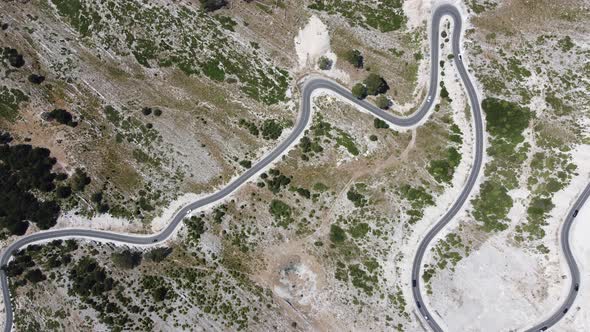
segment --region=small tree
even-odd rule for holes
[[[167,288],[163,286],[159,286],[152,290],[152,295],[153,299],[157,302],[160,302],[166,299],[166,296],[168,292],[168,290]]]
[[[145,115],[146,116],[151,114],[152,113],[152,109],[149,107],[143,107],[142,110],[143,115]]]
[[[352,92],[353,96],[354,96],[359,99],[362,99],[366,98],[367,94],[367,89],[364,84],[360,83],[358,83],[354,85],[351,92]]]
[[[55,109],[50,112],[49,113],[49,117],[52,121],[54,119],[61,124],[64,124],[73,127],[77,126],[77,122],[75,122],[74,123],[72,114],[67,111],[63,109]]]
[[[390,105],[390,101],[389,100],[385,95],[381,94],[376,98],[376,104],[379,108],[384,109],[388,109]]]
[[[364,81],[365,84],[367,88],[367,93],[370,95],[376,95],[378,94],[387,92],[388,89],[389,91],[389,87],[385,80],[380,76],[376,74],[372,73],[370,73]]]
[[[329,70],[332,66],[332,61],[328,58],[325,56],[321,56],[323,57],[320,57],[318,65],[321,70]]]
[[[355,50],[350,50],[346,52],[344,56],[346,60],[350,63],[356,68],[362,68],[364,59],[359,50],[353,49]]]
[[[35,74],[30,74],[28,78],[29,82],[36,84],[41,84],[45,79],[45,77],[41,75]]]

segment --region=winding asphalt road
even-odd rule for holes
[[[462,31],[462,21],[461,16],[457,8],[451,5],[441,5],[434,11],[431,26],[431,84],[431,90],[434,82],[438,86],[437,80],[433,80],[438,75],[438,62],[439,28],[442,17],[447,16],[453,20],[454,25],[452,35],[452,51],[454,55],[454,62],[467,93],[471,107],[475,129],[475,156],[471,172],[463,189],[451,207],[434,226],[427,233],[419,245],[414,259],[411,276],[412,280],[412,292],[418,310],[431,329],[436,332],[443,331],[425,305],[420,289],[421,281],[420,275],[423,258],[428,249],[430,244],[435,237],[454,217],[459,211],[469,196],[481,169],[483,153],[483,126],[480,105],[476,92],[461,58],[460,40]]]
[[[577,213],[582,207],[590,196],[590,184],[588,184],[576,201],[569,212],[562,227],[560,238],[562,252],[569,267],[571,278],[571,282],[567,297],[558,309],[548,318],[534,327],[527,330],[527,332],[544,331],[558,322],[570,309],[578,293],[580,282],[580,272],[571,250],[569,237],[571,227]]]
[[[365,101],[355,98],[347,89],[328,79],[317,77],[308,78],[304,83],[302,90],[302,104],[299,116],[293,130],[285,140],[256,164],[220,190],[188,205],[179,210],[171,221],[160,233],[148,236],[117,233],[87,229],[65,229],[42,231],[19,239],[7,247],[0,256],[0,266],[7,265],[14,252],[32,243],[62,238],[82,238],[111,241],[132,245],[155,245],[168,239],[176,230],[186,215],[192,211],[217,202],[227,197],[243,184],[262,171],[291,147],[300,137],[309,124],[311,115],[311,101],[313,92],[319,89],[328,90],[351,102],[361,106],[374,115],[393,125],[400,127],[416,127],[425,117],[433,105],[436,98],[438,88],[439,44],[439,24],[442,17],[448,14],[454,21],[456,26],[453,33],[453,50],[456,65],[467,90],[473,109],[473,115],[476,131],[476,156],[473,170],[465,188],[451,209],[427,235],[426,239],[421,244],[414,265],[413,278],[419,280],[420,263],[429,243],[439,230],[443,228],[457,212],[467,198],[481,167],[482,155],[482,142],[483,136],[480,110],[476,92],[459,57],[460,51],[461,18],[457,9],[450,5],[441,5],[434,11],[431,37],[431,72],[428,96],[417,112],[408,117],[397,117]],[[6,311],[5,331],[10,332],[13,322],[13,314],[6,272],[1,268],[0,279]],[[430,317],[429,321],[434,330],[440,330],[430,315],[425,306],[421,305],[420,310],[424,317]],[[414,291],[417,302],[423,302],[417,286]]]
[[[118,242],[123,244],[144,246],[155,245],[168,239],[177,229],[184,218],[192,211],[220,201],[228,196],[263,170],[295,144],[308,126],[311,116],[311,100],[315,90],[328,90],[353,103],[364,108],[374,115],[393,125],[400,127],[415,127],[425,118],[436,99],[438,87],[439,45],[439,27],[442,16],[449,16],[454,22],[452,41],[452,51],[454,55],[454,62],[466,89],[472,109],[475,132],[475,157],[471,173],[461,193],[449,210],[429,231],[420,244],[415,257],[412,271],[413,293],[419,312],[434,331],[442,331],[423,302],[420,290],[420,280],[421,262],[429,244],[439,231],[447,225],[462,207],[473,187],[481,169],[483,150],[483,129],[481,113],[476,91],[471,82],[460,56],[460,39],[462,31],[462,20],[459,12],[454,6],[446,4],[436,8],[433,14],[431,37],[431,60],[430,83],[427,98],[418,111],[409,117],[397,117],[365,101],[356,99],[347,89],[328,79],[317,77],[308,78],[303,84],[301,110],[293,130],[288,137],[260,161],[220,190],[188,205],[179,210],[168,225],[159,233],[152,235],[137,235],[85,229],[65,229],[42,231],[20,238],[5,249],[0,256],[0,266],[6,266],[13,254],[18,250],[32,243],[56,239],[73,238],[82,238]],[[6,317],[4,331],[10,332],[13,324],[13,312],[5,269],[0,269],[0,280],[6,312]],[[567,236],[573,219],[570,215],[566,221],[562,234],[562,245],[575,282],[579,283],[579,272],[572,257]],[[590,194],[590,184],[583,195],[574,206],[581,206]],[[553,324],[564,315],[558,312],[543,324]],[[569,297],[562,307],[570,306],[575,296],[572,286]]]

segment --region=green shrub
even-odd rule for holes
[[[328,58],[324,56],[321,56],[318,63],[320,69],[323,70],[329,70],[332,66],[332,61]]]
[[[340,227],[338,225],[332,224],[330,230],[330,240],[334,243],[341,243],[345,241],[347,237],[345,231]]]
[[[378,118],[374,118],[374,127],[378,129],[387,129],[389,128],[389,124],[388,124],[384,121]]]
[[[290,206],[282,201],[275,199],[271,201],[269,212],[277,219],[289,218],[291,215],[291,210]]]
[[[507,221],[508,221],[507,216],[513,205],[512,199],[508,194],[507,189],[499,183],[491,179],[485,181],[482,185],[480,191],[480,196],[484,199],[475,199],[472,202],[474,208],[473,215],[475,219],[483,223],[483,229],[486,231],[502,231],[508,228]]]
[[[263,122],[262,127],[262,135],[264,139],[276,139],[280,137],[282,133],[283,127],[279,122],[273,119],[268,119]]]
[[[363,99],[366,98],[367,94],[367,88],[362,83],[358,83],[353,86],[352,91],[351,91],[353,96],[359,99]]]
[[[202,234],[204,234],[206,230],[205,223],[203,219],[199,217],[195,216],[191,216],[190,218],[184,218],[184,222],[188,229],[188,236],[190,240],[194,243],[198,243]]]
[[[370,229],[369,225],[366,223],[359,223],[349,228],[349,232],[353,238],[361,238],[365,236],[368,232]]]
[[[490,134],[496,136],[500,137],[511,143],[516,144],[522,142],[522,131],[527,128],[532,115],[532,114],[528,109],[518,106],[518,104],[507,101],[489,97],[482,101],[482,107],[486,115],[487,129]]]
[[[388,109],[390,105],[390,101],[385,95],[381,94],[376,98],[376,104],[379,108],[384,109]]]
[[[355,188],[350,188],[348,192],[347,193],[347,199],[354,203],[355,207],[362,207],[366,205],[367,201],[363,195],[357,192]]]

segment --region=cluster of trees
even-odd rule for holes
[[[277,121],[273,119],[268,119],[263,122],[263,123],[261,127],[262,135],[264,139],[275,139],[279,138],[282,133],[283,127],[283,125]]]
[[[71,113],[63,109],[55,109],[48,113],[48,119],[51,120],[56,120],[58,123],[70,126],[71,127],[75,127],[79,124],[75,121],[73,121],[73,117]]]
[[[239,121],[239,126],[248,130],[252,135],[257,136],[261,133],[263,138],[267,140],[271,139],[275,139],[279,138],[282,133],[284,126],[281,122],[273,119],[269,119],[265,120],[259,128],[255,123],[242,118]]]
[[[188,236],[191,241],[195,244],[199,242],[201,235],[205,233],[207,229],[204,221],[202,217],[192,216],[187,219],[185,217],[184,222],[188,229]]]
[[[377,106],[382,109],[386,109],[390,107],[391,102],[384,94],[390,89],[386,81],[380,76],[374,73],[369,73],[369,74],[362,83],[360,82],[354,85],[352,89],[352,94],[359,99],[363,99],[370,95],[378,96],[375,101]],[[356,68],[363,68],[364,64],[364,58],[359,50],[354,49],[352,50],[348,50],[344,55],[345,60],[352,64]]]
[[[363,99],[370,95],[378,96],[376,99],[377,106],[383,109],[387,109],[390,105],[390,100],[384,95],[389,89],[387,82],[380,76],[374,73],[370,73],[365,79],[362,83],[358,83],[354,85],[352,89],[352,93],[355,97],[359,99]]]
[[[115,282],[107,273],[103,267],[102,267],[92,258],[85,256],[80,259],[70,271],[69,275],[71,282],[71,288],[73,292],[79,295],[83,298],[86,298],[94,296],[100,296],[109,291],[112,290]]]
[[[77,249],[77,243],[73,240],[67,240],[63,246],[64,241],[60,240],[55,240],[45,245],[31,245],[22,250],[17,251],[14,255],[14,259],[4,268],[9,277],[14,278],[13,283],[16,287],[24,285],[28,282],[37,283],[47,279],[42,269],[53,269],[70,263],[72,259],[71,251]]]
[[[50,171],[57,160],[50,157],[50,150],[43,148],[34,148],[30,145],[17,145],[11,146],[4,144],[0,146],[0,202],[0,226],[7,229],[10,234],[21,235],[25,233],[28,228],[28,221],[35,222],[40,229],[47,229],[55,225],[60,209],[59,205],[53,200],[40,201],[33,195],[31,191],[52,192],[55,188],[54,182],[56,175]]]
[[[10,234],[21,235],[25,233],[29,226],[28,222],[33,222],[41,229],[48,229],[54,225],[60,213],[60,207],[55,199],[48,198],[42,201],[37,198],[33,193],[37,191],[44,193],[55,193],[55,198],[64,199],[70,197],[73,191],[83,191],[90,182],[88,175],[82,169],[77,169],[68,184],[64,181],[69,177],[62,173],[56,174],[51,171],[57,159],[50,157],[49,149],[36,147],[26,144],[12,145],[0,144],[0,203],[0,227],[6,229]],[[4,143],[11,140],[10,135],[1,134]]]
[[[265,182],[267,186],[268,184],[268,189],[276,195],[283,187],[285,187],[291,183],[291,177],[288,177],[283,174],[277,169],[270,169],[269,174],[273,177],[271,178],[265,173],[261,173],[261,177]]]

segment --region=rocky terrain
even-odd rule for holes
[[[76,226],[140,233],[161,229],[180,206],[217,189],[247,169],[286,136],[298,116],[301,80],[307,75],[326,75],[394,114],[412,114],[426,95],[429,74],[428,21],[436,2],[426,0],[222,1],[154,1],[35,0],[0,2],[0,134],[2,183],[27,183],[1,197],[21,197],[35,208],[1,209],[3,243],[10,243],[19,235],[43,229]],[[431,114],[423,124],[412,130],[395,129],[325,92],[315,96],[312,121],[299,143],[269,169],[239,189],[229,200],[187,217],[180,231],[162,247],[138,248],[88,241],[65,240],[31,246],[19,253],[8,267],[17,330],[376,330],[421,331],[427,329],[416,313],[410,282],[410,270],[416,247],[426,230],[447,210],[463,187],[473,159],[473,136],[471,112],[450,53],[451,23],[441,23],[441,90]],[[486,331],[525,329],[545,316],[556,306],[568,278],[559,252],[558,229],[573,200],[588,181],[589,44],[587,26],[590,6],[582,1],[466,1],[454,1],[466,18],[462,57],[477,84],[485,118],[486,152],[484,169],[469,203],[434,242],[422,272],[427,298],[437,317],[449,330]],[[563,329],[579,330],[590,325],[578,303],[579,316],[562,321]],[[29,163],[16,161],[25,154]],[[43,181],[31,181],[40,173]]]

